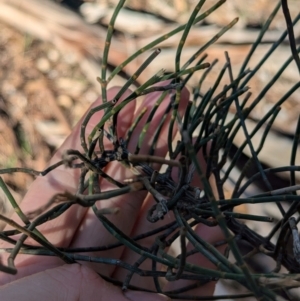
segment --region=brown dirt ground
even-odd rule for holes
[[[40,170],[44,169],[53,152],[70,132],[72,127],[98,95],[93,85],[86,80],[76,61],[69,55],[64,55],[51,44],[22,33],[0,22],[0,149],[0,168],[6,168],[19,166]],[[3,175],[5,182],[15,191],[18,198],[24,194],[32,180],[32,176],[16,174]]]

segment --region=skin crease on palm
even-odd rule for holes
[[[87,263],[66,265],[58,258],[54,257],[25,255],[19,254],[14,262],[18,270],[17,275],[10,275],[0,272],[0,292],[1,300],[17,300],[21,301],[50,300],[68,301],[83,300],[147,300],[169,300],[166,296],[156,294],[130,291],[122,292],[121,288],[112,285],[103,280],[96,272],[112,277],[122,281],[127,273],[126,270],[110,265],[106,265]],[[75,247],[107,245],[116,240],[112,237],[97,219],[90,209],[74,205],[59,217],[42,225],[38,228],[49,241],[56,246],[63,247]],[[107,216],[110,220],[127,235],[132,236],[157,228],[157,224],[151,224],[146,219],[147,210],[154,204],[154,199],[143,191],[139,191],[96,203],[98,208],[119,208],[119,214]],[[65,168],[61,166],[54,170],[46,176],[37,178],[32,184],[21,205],[23,212],[29,212],[42,206],[56,193],[66,191],[75,193],[79,177],[79,170]],[[127,131],[135,118],[144,107],[149,108],[135,130],[128,147],[129,151],[133,152],[141,130],[153,106],[161,93],[155,92],[146,96],[140,107],[136,108],[136,101],[131,102],[120,111],[118,118],[117,132],[119,137],[125,137]],[[139,154],[146,154],[154,132],[157,127],[170,100],[170,93],[160,106],[152,120]],[[70,135],[52,158],[50,164],[54,163],[61,159],[63,152],[68,149],[75,149],[82,151],[79,138],[81,119]],[[133,264],[140,256],[124,247],[120,247],[109,251],[91,253],[87,255],[120,259]],[[204,225],[198,225],[195,232],[211,244],[223,238],[219,227],[210,228]],[[111,162],[105,169],[106,173],[113,176],[118,181],[134,177],[131,171],[123,167],[120,163]],[[166,139],[169,123],[167,119],[156,148],[155,155],[165,157],[167,150],[167,143]],[[154,284],[151,277],[134,276],[129,284],[154,290]],[[192,291],[192,295],[213,295],[215,283],[211,282]],[[205,258],[197,254],[189,257],[189,262],[209,268],[214,268],[212,264]],[[167,283],[163,290],[172,290],[191,284],[187,281],[180,280]],[[182,90],[179,112],[182,117],[190,95],[187,90]],[[94,114],[87,126],[86,133],[90,132],[103,115],[103,110]],[[104,180],[100,182],[102,191],[116,188]],[[108,100],[112,99],[120,89],[115,87],[108,90]],[[146,247],[152,245],[154,238],[150,237],[139,242]],[[174,219],[170,213],[165,216],[164,221],[159,221],[160,225],[169,223]],[[147,261],[139,267],[145,269],[151,269],[151,262]],[[192,185],[200,187],[200,181],[195,175]],[[106,138],[104,142],[105,149],[111,149],[111,143]],[[1,253],[2,264],[7,262],[7,254]],[[0,241],[0,248],[11,247],[8,243]],[[21,225],[23,224],[16,214],[11,218]],[[205,169],[204,161],[200,151],[198,158]],[[101,97],[92,106],[92,108],[101,104]],[[128,89],[119,102],[131,93]],[[25,243],[36,244],[29,237]],[[187,249],[191,249],[192,245],[188,244]],[[154,168],[159,169],[158,164]]]

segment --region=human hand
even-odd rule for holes
[[[0,273],[0,293],[3,300],[126,300],[164,300],[165,296],[140,292],[128,291],[123,293],[121,289],[103,280],[96,272],[122,281],[128,272],[118,267],[89,263],[66,265],[57,257],[47,257],[19,254],[15,261],[19,273],[14,276]],[[109,234],[90,209],[74,205],[59,217],[38,227],[39,231],[55,246],[70,248],[89,246],[108,245],[115,242],[115,238]],[[143,191],[139,191],[96,203],[98,208],[120,208],[119,214],[109,216],[110,221],[123,231],[127,236],[134,236],[149,231],[157,226],[147,221],[146,214],[155,201]],[[45,176],[37,178],[30,188],[21,205],[24,212],[34,211],[44,205],[55,194],[65,191],[75,193],[80,175],[79,170],[67,168],[60,166]],[[143,108],[148,107],[147,111],[135,130],[128,146],[129,151],[133,151],[142,129],[153,106],[161,93],[155,92],[147,96],[140,107],[136,109],[136,101],[131,102],[120,111],[118,118],[118,137],[125,137],[127,130]],[[88,256],[99,256],[119,259],[132,264],[141,256],[124,247],[120,247],[112,250],[92,253]],[[140,152],[146,154],[155,131],[170,100],[169,94],[158,109],[150,125]],[[56,153],[50,163],[55,163],[60,160],[65,150],[70,149],[81,150],[79,137],[81,120],[73,131]],[[111,162],[105,169],[106,173],[113,175],[114,179],[121,182],[125,179],[133,177],[132,173],[117,162]],[[223,237],[217,227],[210,228],[202,224],[197,226],[196,233],[211,244],[218,241]],[[167,144],[166,140],[169,122],[166,120],[155,150],[155,155],[163,157],[167,154]],[[154,289],[153,281],[151,277],[134,276],[131,282],[132,285],[149,289]],[[214,268],[212,264],[205,258],[198,254],[189,257],[189,262],[205,267]],[[203,295],[213,294],[215,284],[211,282],[206,285],[194,290],[192,294]],[[86,133],[90,132],[103,116],[103,112],[99,111],[93,116],[87,126]],[[187,90],[182,90],[179,111],[182,115],[186,107],[189,96]],[[184,284],[180,281],[169,282],[165,289],[170,290],[180,287]],[[102,179],[101,184],[102,191],[106,191],[116,187]],[[139,241],[144,247],[153,245],[153,236]],[[112,99],[118,92],[119,88],[113,88],[108,91],[108,99]],[[172,217],[167,215],[164,221],[160,221],[161,225],[171,222]],[[149,259],[140,267],[146,269],[152,265]],[[201,186],[199,178],[195,176],[192,185]],[[4,242],[0,242],[0,248],[12,247]],[[22,223],[16,214],[11,218],[19,223]],[[102,103],[100,98],[91,107],[97,106]],[[205,169],[205,164],[200,153],[199,160]],[[110,142],[105,141],[105,148],[110,148]],[[131,91],[127,91],[120,101],[129,95]],[[33,241],[28,238],[25,242],[29,244]],[[6,262],[6,257],[2,255],[2,262]]]

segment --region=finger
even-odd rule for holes
[[[77,189],[79,177],[79,171],[74,169],[67,168],[60,166],[43,177],[37,178],[32,184],[21,205],[23,212],[31,211],[39,208],[49,201],[50,198],[57,193],[68,191],[74,194]],[[38,228],[52,244],[62,247],[68,247],[82,220],[85,216],[87,209],[80,206],[74,205],[63,214],[57,218],[46,223],[38,227]],[[55,257],[44,257],[37,260],[36,256],[30,256],[18,255],[15,261],[19,272],[16,276],[2,275],[0,282],[5,282],[40,271],[46,268],[50,268],[62,263],[61,260]],[[84,116],[78,123],[70,135],[56,153],[51,161],[51,164],[55,163],[60,160],[65,150],[70,149],[76,149],[82,151],[80,143],[80,129]],[[128,104],[126,110],[120,112],[120,119],[122,120],[119,124],[119,130],[124,131],[130,123],[135,109],[135,101]],[[86,128],[87,135],[101,119],[103,115],[103,111],[99,111],[93,115]],[[120,88],[113,88],[108,91],[108,96],[111,100],[117,93]],[[0,241],[0,248],[11,247],[7,242]],[[92,108],[102,104],[101,97],[90,107]],[[18,216],[14,213],[12,219],[22,224]],[[129,90],[125,92],[120,101],[129,95]],[[2,255],[4,263],[7,256]],[[26,242],[34,243],[29,238]]]
[[[56,193],[60,193],[66,191],[73,193],[77,190],[80,171],[79,169],[66,168],[65,166],[59,166],[48,174],[35,180],[29,190],[22,202],[22,207],[26,208],[26,211],[32,211],[40,207],[52,197]],[[85,115],[77,124],[71,134],[57,151],[54,155],[49,164],[53,164],[61,160],[63,155],[66,150],[71,149],[82,151],[80,139],[80,134],[82,122],[85,117]],[[132,112],[135,108],[135,101],[129,103],[125,110],[120,112],[120,118],[122,121],[119,126],[119,130],[123,130],[130,124],[133,114]],[[86,126],[86,136],[88,135],[101,119],[104,113],[102,109],[94,114]],[[108,91],[108,98],[111,99],[116,95],[120,88],[113,88]],[[99,98],[90,108],[89,110],[102,104],[101,98]],[[128,89],[123,95],[120,102],[131,93]],[[109,142],[105,140],[104,143],[110,146]],[[55,220],[57,223],[58,219]]]
[[[168,300],[165,296],[156,294],[137,292],[128,292],[125,296],[120,288],[108,283],[92,270],[78,264],[74,264],[72,265],[66,265],[52,269],[47,270],[28,277],[23,278],[10,284],[0,287],[1,300],[37,301],[43,300],[72,301],[101,301],[114,300],[123,301],[134,300],[159,301]]]
[[[194,230],[195,234],[201,237],[201,239],[212,245],[223,240],[224,240],[224,235],[220,227],[216,226],[210,227],[203,224],[198,224]],[[208,258],[198,252],[198,253],[188,257],[187,262],[194,265],[209,269],[216,270],[217,268]],[[212,296],[215,288],[216,281],[210,281],[206,284],[198,287],[188,292],[189,295],[206,296]],[[176,281],[168,282],[164,288],[164,291],[168,291],[177,290],[186,286],[192,285],[195,281],[180,280]],[[197,158],[203,172],[205,173],[207,166],[206,161],[204,157],[204,150],[202,149],[197,153]],[[191,185],[203,189],[203,184],[198,173],[195,170],[192,180]],[[214,195],[217,198],[218,193],[213,175],[211,175],[209,179],[210,184]],[[228,244],[224,244],[216,248],[220,252],[221,256],[224,252],[227,245]],[[186,248],[187,253],[196,247],[189,241]],[[209,154],[211,147],[211,142],[206,147],[206,153]],[[177,253],[175,256],[181,254],[181,250],[177,249]],[[210,277],[210,275],[206,273],[204,276]]]
[[[131,193],[110,199],[106,201],[101,201],[96,204],[99,209],[115,207],[119,208],[119,213],[115,215],[111,215],[107,217],[116,227],[122,230],[126,235],[130,235],[137,219],[142,205],[146,196],[146,191]],[[94,213],[89,212],[87,217],[83,222],[77,235],[72,243],[72,247],[84,246],[95,246],[104,244],[108,245],[115,242],[116,238],[110,235],[100,222],[92,218]],[[149,127],[149,133],[147,133],[145,145],[142,150],[146,154],[150,146],[149,142],[153,137],[154,132],[165,113],[165,111],[170,102],[170,95],[167,95],[153,118]],[[133,135],[129,149],[134,145],[148,117],[153,106],[161,93],[150,93],[145,99],[142,106],[148,109]],[[121,181],[124,179],[133,177],[132,173],[129,169],[125,169],[119,162],[111,162],[105,171],[115,179]],[[123,252],[123,248],[118,248],[103,252],[93,252],[88,255],[114,258],[119,258]],[[158,148],[155,154],[164,157],[167,152],[167,141],[163,138],[158,143]],[[105,268],[101,265],[92,265],[97,271],[105,270],[105,275],[110,275],[116,267],[107,265]],[[188,102],[188,91],[184,89],[182,100],[180,107],[181,113]],[[102,191],[116,189],[113,185],[104,180],[101,180],[101,187]],[[171,116],[169,115],[166,121],[166,125],[163,127],[161,137],[166,136],[169,121]]]
[[[209,227],[203,224],[199,224],[193,231],[205,241],[212,245],[225,239],[222,231],[219,226]],[[187,258],[188,263],[205,268],[215,270],[216,266],[210,261],[210,259],[199,253],[197,253]],[[211,296],[215,290],[216,281],[210,281],[206,284],[201,286],[198,285],[196,289],[191,290],[187,293],[190,295],[205,296]],[[196,281],[179,280],[177,281],[167,282],[166,286],[162,286],[164,292],[175,290],[194,284]],[[197,155],[198,162],[199,162],[203,172],[206,172],[206,162],[204,158],[203,150],[200,150]],[[195,172],[192,179],[191,185],[195,187],[203,188],[203,184],[198,174]],[[181,254],[180,246],[176,244],[170,248],[172,248],[171,252],[175,257]],[[143,288],[145,284],[139,277],[135,277],[131,283],[135,285],[141,285]],[[209,180],[214,194],[217,197],[217,190],[212,176]],[[221,254],[223,254],[227,245],[225,244],[216,248]],[[189,241],[186,248],[188,252],[194,248],[194,245],[190,242]],[[146,243],[149,248],[153,242],[150,237]],[[144,265],[139,268],[151,269],[151,265]],[[146,284],[148,288],[153,288],[153,284],[151,282]],[[211,145],[210,142],[207,146],[207,152],[211,151],[210,150]],[[161,265],[157,263],[157,270],[161,270]],[[172,172],[173,179],[177,176]],[[166,247],[165,252],[170,251]],[[210,276],[208,273],[203,276]],[[143,226],[137,227],[139,230]],[[166,214],[165,219],[168,217]]]
[[[167,214],[164,221],[160,221],[154,224],[147,221],[147,214],[149,210],[155,203],[152,196],[148,195],[139,214],[138,219],[134,226],[131,236],[135,236],[152,230],[171,222],[174,219]],[[167,117],[161,131],[155,150],[155,155],[158,156],[165,157],[168,150],[168,146],[167,139],[171,116],[172,112],[170,112]],[[142,146],[141,153],[146,153],[152,142],[153,135],[157,128],[155,125],[160,123],[168,104],[163,105],[162,103],[159,108],[159,109],[162,114],[151,119],[151,126],[153,122],[153,127],[147,132],[144,144]],[[181,116],[184,114],[189,98],[188,90],[183,89],[181,96],[179,107],[179,113]],[[127,249],[122,256],[122,259],[133,264],[141,256]],[[113,276],[120,280],[123,280],[128,272],[120,269],[117,269]],[[153,243],[153,237],[149,237],[141,241],[143,246],[150,247]],[[142,282],[142,287],[147,287],[149,283],[154,281],[143,279],[138,279],[138,285]],[[136,129],[138,133],[142,130],[142,126],[146,121],[148,116],[144,116],[144,122],[142,122],[139,128]],[[175,122],[173,134],[174,139],[178,129]],[[137,143],[138,136],[136,135],[132,142],[132,146]],[[159,165],[155,165],[155,169],[159,170]],[[150,261],[147,262],[147,269],[150,265]],[[133,279],[133,284],[137,283]],[[139,278],[137,275],[136,279]],[[158,95],[156,97],[157,100]]]
[[[149,193],[146,200],[140,213],[139,218],[135,226],[131,236],[136,236],[145,233],[149,232],[158,228],[166,225],[174,221],[174,217],[172,211],[166,214],[163,220],[160,220],[155,223],[150,223],[147,219],[147,215],[150,209],[156,202]],[[154,284],[152,279],[142,279],[138,275],[134,275],[132,279],[131,284],[135,285],[139,287],[155,289]],[[127,249],[124,253],[121,259],[133,265],[141,256]],[[150,249],[153,245],[155,240],[155,236],[150,236],[138,242],[145,247]],[[200,150],[197,155],[198,162],[199,162],[204,172],[206,169],[206,163],[204,159],[203,152],[204,151]],[[194,173],[191,184],[192,186],[202,188],[202,184],[200,178]],[[115,276],[120,280],[125,279],[128,272],[120,269],[116,269]],[[152,270],[152,261],[147,259],[139,267],[146,270]],[[172,175],[172,179],[177,179],[178,175],[178,170],[173,168]],[[161,264],[157,263],[157,270],[161,270]],[[168,248],[164,249],[167,253]]]
[[[203,224],[199,224],[194,231],[195,231],[195,234],[199,236],[208,243],[212,245],[224,239],[222,231],[218,226],[214,227],[210,227]],[[190,264],[200,267],[209,269],[216,270],[216,266],[206,257],[200,253],[196,253],[188,257],[186,262]],[[189,291],[184,294],[202,296],[212,296],[214,292],[216,281],[210,281],[203,285]],[[168,282],[164,288],[164,292],[176,290],[191,285],[197,281],[185,280],[180,280],[176,281]],[[223,254],[227,245],[222,245],[216,248],[221,254]],[[195,248],[192,243],[188,242],[187,247],[187,253]],[[181,250],[177,250],[175,256],[181,254]],[[209,272],[202,276],[210,277]]]
[[[149,149],[152,144],[154,136],[158,128],[164,117],[167,117],[162,127],[159,138],[155,146],[155,156],[165,156],[167,150],[167,146],[168,130],[172,114],[172,110],[165,116],[166,109],[169,107],[171,99],[176,91],[170,90],[167,95],[163,101],[158,107],[156,113],[151,117],[150,124],[145,134],[144,139],[140,147],[139,154],[148,154]],[[152,109],[156,108],[156,103],[162,94],[162,92],[157,91],[148,95],[143,105],[139,106],[136,115],[138,115],[146,106],[147,112],[143,116],[141,120],[136,127],[133,133],[132,138],[127,148],[132,152],[136,151],[135,150],[145,125],[147,125],[147,122]],[[181,92],[179,109],[179,113],[183,114],[187,106],[189,98],[189,93],[187,89],[183,89]],[[168,81],[164,81],[156,85],[159,86],[164,86],[170,83]],[[176,121],[173,130],[173,139],[177,131]],[[154,164],[157,169],[160,166]]]

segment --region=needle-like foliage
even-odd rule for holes
[[[157,291],[175,299],[197,300],[238,299],[252,295],[259,300],[277,300],[279,296],[290,301],[289,289],[300,286],[298,274],[300,270],[300,243],[297,227],[300,217],[300,196],[296,195],[300,187],[296,182],[296,174],[300,169],[295,163],[300,134],[300,121],[296,129],[290,162],[290,166],[281,166],[265,169],[258,158],[282,104],[300,87],[300,80],[276,102],[252,130],[248,129],[245,120],[261,101],[267,92],[292,62],[299,66],[299,54],[292,28],[299,20],[300,14],[291,22],[286,1],[279,2],[265,24],[243,63],[238,76],[233,74],[229,52],[224,54],[226,61],[210,90],[203,90],[203,83],[218,61],[210,62],[204,51],[236,23],[236,18],[203,46],[186,62],[181,63],[181,56],[190,28],[213,12],[226,1],[221,0],[205,12],[200,12],[205,0],[200,0],[187,23],[147,45],[131,56],[119,66],[107,77],[107,60],[115,21],[125,1],[119,1],[108,28],[103,58],[101,76],[98,80],[102,87],[103,104],[90,110],[82,123],[80,137],[82,152],[68,149],[61,161],[41,172],[22,168],[1,169],[0,173],[23,172],[43,176],[62,164],[81,170],[77,193],[62,192],[54,196],[44,206],[33,212],[22,212],[0,177],[0,185],[23,224],[19,224],[0,214],[0,218],[15,230],[5,230],[0,233],[0,238],[12,244],[11,248],[0,250],[10,253],[8,262],[0,262],[0,271],[13,274],[17,272],[14,261],[18,254],[30,254],[59,257],[68,264],[85,261],[117,266],[129,271],[122,281],[101,276],[125,289],[146,290],[131,285],[132,276],[152,277]],[[77,249],[56,247],[35,228],[56,218],[71,208],[75,204],[92,208],[98,220],[118,241],[112,245],[86,246]],[[161,42],[181,31],[182,35],[177,48],[174,73],[166,75],[161,69],[122,101],[117,103],[126,90],[159,54],[161,49],[156,48],[120,90],[114,99],[107,99],[107,85],[117,73],[139,55],[157,46]],[[155,202],[148,212],[147,221],[158,226],[152,230],[131,238],[112,223],[106,214],[117,214],[118,209],[97,209],[97,203],[133,191],[146,191],[152,195]],[[134,132],[147,110],[143,109],[132,124],[125,137],[118,137],[116,130],[119,112],[134,99],[155,91],[161,91],[161,95],[153,106],[135,147],[131,153],[127,147]],[[288,35],[290,40],[291,52],[275,75],[253,100],[247,84]],[[279,9],[283,9],[288,28],[251,71],[246,68]],[[243,295],[196,296],[189,293],[192,289],[218,279],[230,279],[245,287],[249,292]],[[139,153],[151,122],[167,93],[172,93],[171,101],[156,131],[148,154]],[[112,258],[84,256],[85,252],[110,250],[123,245],[140,255],[134,264]],[[234,210],[237,205],[267,203],[278,208],[281,217],[275,223],[271,217],[258,214],[239,213]],[[195,72],[203,73],[183,116],[179,115],[179,106],[182,89]],[[224,240],[212,245],[195,233],[195,226],[199,224],[222,228]],[[225,189],[234,168],[246,147],[250,149],[251,157],[241,171],[230,197],[226,197]],[[167,117],[171,115],[167,138],[169,159],[155,156],[155,149]],[[258,254],[272,258],[277,266],[264,273],[256,273],[251,266],[251,258]],[[118,162],[133,171],[131,179],[116,180],[103,169],[113,162]],[[289,172],[291,185],[281,189],[270,186],[269,175],[281,172]],[[161,281],[175,281],[188,278],[194,283],[173,291],[165,291]],[[243,195],[247,188],[258,179],[264,184],[266,192],[248,197]],[[190,262],[189,256],[200,253],[216,267],[206,268]],[[244,132],[245,140],[236,151],[229,163],[225,164],[234,145],[234,139],[240,129]],[[93,115],[103,109],[103,117],[90,133],[86,133],[87,124]],[[266,237],[256,231],[261,223],[272,223],[272,229]],[[103,192],[99,183],[101,177],[116,187]],[[168,251],[178,238],[181,254],[174,256]],[[259,146],[255,149],[252,139],[260,129],[264,131]],[[150,236],[154,237],[152,246],[146,247],[139,241]],[[247,170],[254,166],[258,172],[245,182]],[[175,146],[172,140],[175,124],[179,132],[180,138]],[[197,158],[198,152],[203,152],[206,165],[205,171]],[[202,189],[191,185],[194,176],[200,177]],[[162,227],[159,222],[167,216],[174,217],[173,221]],[[152,261],[152,270],[145,270],[140,266],[147,260]],[[36,241],[39,247],[26,244],[27,236]],[[220,253],[216,247],[223,244],[227,246],[226,253]],[[155,169],[153,163],[168,166],[163,171]],[[287,241],[292,241],[293,254],[286,249]],[[105,149],[104,139],[108,139],[112,145],[109,149]],[[227,76],[229,80],[223,88],[219,85]],[[173,168],[178,171],[178,178],[171,177]],[[254,221],[257,226],[253,228],[248,225],[247,221]],[[154,85],[168,79],[168,85]],[[232,117],[229,111],[233,107],[237,113]],[[12,236],[18,233],[22,234],[17,241]],[[247,245],[247,253],[241,246],[242,242]],[[187,251],[187,241],[194,247]],[[282,273],[280,266],[285,267],[288,272]],[[158,264],[163,265],[164,269],[158,269]],[[211,187],[212,179],[216,188]],[[228,259],[231,252],[233,259]]]

